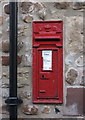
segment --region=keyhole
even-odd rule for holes
[[[44,78],[44,75],[42,75],[42,78]]]

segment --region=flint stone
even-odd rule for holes
[[[34,115],[38,114],[38,108],[36,106],[32,105],[25,105],[22,109],[23,113],[29,115]]]
[[[6,14],[10,14],[9,4],[7,4],[4,6],[4,10]]]
[[[76,79],[78,75],[78,74],[77,70],[76,70],[72,68],[67,71],[66,82],[70,84],[70,85],[74,85],[73,84]]]
[[[44,106],[43,111],[42,109],[42,113],[44,113],[48,114],[52,111],[51,110],[49,106]]]
[[[85,63],[83,63],[83,56],[80,56],[75,62],[78,67],[81,67],[85,65]]]
[[[46,16],[46,9],[44,8],[42,9],[38,12],[38,14],[40,19],[44,20]]]
[[[31,15],[23,15],[22,19],[23,19],[24,22],[28,23],[32,22],[33,18]]]

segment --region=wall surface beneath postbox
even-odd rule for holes
[[[83,99],[83,89],[85,85],[84,77],[85,73],[84,67],[85,65],[83,58],[84,52],[83,54],[84,45],[85,45],[83,40],[84,38],[84,14],[85,4],[83,1],[82,3],[76,2],[42,2],[44,3],[37,2],[33,2],[29,1],[31,2],[19,2],[18,31],[18,83],[18,98],[19,96],[22,100],[23,98],[23,103],[20,107],[19,105],[18,116],[20,118],[63,118],[67,117],[67,119],[70,115],[71,120],[75,114],[75,118],[80,115],[81,117],[83,114],[83,110],[84,106]],[[64,23],[63,34],[63,45],[64,43],[63,50],[63,57],[64,55],[63,64],[64,69],[63,72],[63,79],[64,97],[63,95],[64,103],[62,104],[33,104],[32,101],[32,21],[35,20],[35,21],[39,20],[49,20],[47,21],[54,20],[59,20],[57,19],[62,19]],[[0,104],[0,116],[4,118],[8,118],[9,113],[8,113],[6,105],[4,101],[9,95],[8,91],[9,89],[9,25],[9,7],[7,2],[2,2],[4,1],[0,0],[0,55],[2,62],[0,69],[0,99],[2,99],[2,101]]]

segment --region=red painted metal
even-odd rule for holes
[[[33,68],[33,103],[63,103],[63,22],[61,21],[34,21],[32,25],[33,25],[33,40],[32,44],[33,48],[33,60],[32,64]],[[47,59],[46,57],[47,55]]]

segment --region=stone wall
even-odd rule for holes
[[[66,118],[70,117],[72,119],[75,115],[75,118],[79,116],[81,116],[78,118],[82,118],[83,114],[84,105],[83,100],[83,92],[85,84],[84,76],[85,72],[85,67],[84,69],[85,64],[83,58],[84,50],[84,30],[83,19],[84,15],[85,3],[83,2],[45,2],[41,3],[37,2],[20,2],[18,5],[19,10],[18,11],[18,76],[17,74],[18,80],[18,97],[22,99],[23,103],[20,107],[19,105],[18,116],[20,118]],[[32,21],[35,20],[50,20],[56,20],[61,18],[64,22],[63,33],[64,31],[63,38],[63,53],[64,57],[63,64],[64,62],[63,79],[63,90],[64,88],[63,96],[64,102],[62,105],[54,104],[33,104],[32,101]],[[4,119],[9,117],[8,108],[6,107],[5,100],[9,95],[9,12],[10,14],[9,8],[9,4],[6,2],[0,2],[0,55],[0,63],[2,63],[0,69],[0,93],[0,99],[2,99],[2,103],[0,105],[0,113]]]

